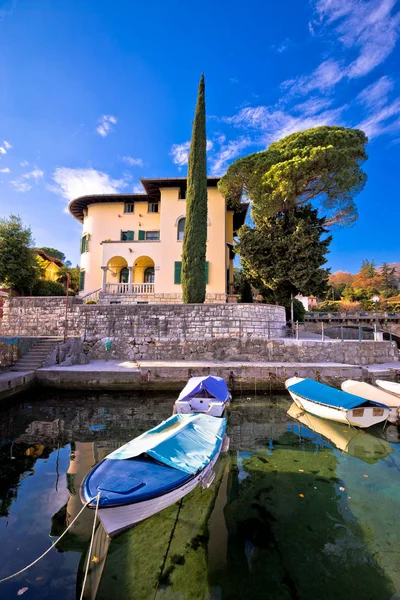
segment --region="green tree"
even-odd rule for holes
[[[80,270],[78,266],[73,268],[65,266],[60,268],[57,275],[57,281],[61,283],[66,287],[66,283],[69,277],[69,287],[73,292],[77,293],[79,292]]]
[[[326,227],[333,224],[348,225],[357,220],[357,209],[353,198],[365,187],[366,177],[360,166],[367,158],[365,147],[368,139],[361,130],[332,126],[322,126],[292,134],[270,145],[267,150],[246,156],[233,162],[219,183],[219,189],[226,197],[239,199],[244,189],[253,205],[252,216],[256,225],[277,213],[295,206],[303,206],[310,202],[319,207],[326,218]]]
[[[207,218],[207,182],[205,93],[204,74],[202,74],[199,86],[188,162],[187,192],[186,201],[186,219],[184,233],[182,253],[182,287],[184,303],[204,303],[206,293],[206,264]]]
[[[253,293],[251,284],[249,278],[242,268],[240,275],[239,286],[239,295],[240,293],[239,302],[242,303],[253,303]]]
[[[46,253],[49,257],[56,258],[63,262],[65,262],[66,258],[64,253],[54,248],[48,247],[40,247],[42,248],[38,248],[38,250],[41,250]]]
[[[381,267],[380,272],[381,270],[382,284],[382,292],[385,297],[389,297],[396,294],[397,290],[397,285],[396,268],[390,268],[388,264],[384,262]]]
[[[265,219],[263,223],[255,228],[245,225],[239,231],[239,241],[235,249],[240,255],[244,268],[251,278],[252,282],[266,300],[286,305],[292,294],[319,295],[325,291],[330,270],[321,267],[327,262],[325,257],[331,240],[331,236],[320,239],[326,232],[324,218],[318,218],[316,209],[309,206],[297,207],[290,211],[282,212]]]
[[[25,228],[20,217],[13,215],[9,217],[0,220],[0,282],[5,286],[15,290],[24,295],[32,293],[32,289],[39,276],[39,270],[32,247],[34,244],[30,228]]]

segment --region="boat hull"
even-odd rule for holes
[[[376,382],[375,382],[378,386],[396,397],[400,399],[400,383],[391,382],[391,381],[380,380],[376,380]]]
[[[200,399],[193,399],[193,401],[176,401],[174,407],[174,412],[180,414],[204,414],[215,417],[222,417],[226,407],[230,403],[225,401],[219,401],[211,399],[202,398]]]
[[[389,392],[364,382],[360,382],[355,380],[346,380],[341,385],[342,390],[365,399],[383,404],[389,407],[388,421],[395,423],[399,422],[400,410],[400,397],[397,397]]]
[[[293,400],[299,408],[314,415],[325,419],[348,424],[358,427],[364,428],[372,426],[386,420],[389,413],[389,408],[377,406],[375,407],[358,407],[349,409],[339,408],[313,401],[312,399],[301,396],[290,387],[304,380],[301,378],[294,377],[287,380],[285,384]]]
[[[195,488],[204,481],[204,487],[208,487],[212,481],[212,471],[222,451],[227,447],[226,436],[215,456],[205,468],[184,485],[161,496],[145,501],[123,506],[99,509],[98,515],[107,533],[111,538],[115,537],[136,524],[146,519],[170,506],[181,499],[188,494]]]

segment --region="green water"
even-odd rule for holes
[[[321,600],[357,598],[383,600],[400,598],[399,545],[400,472],[399,437],[396,427],[357,433],[340,425],[329,427],[318,419],[302,418],[302,422],[287,414],[291,402],[286,395],[234,399],[229,416],[230,452],[219,460],[216,479],[208,491],[198,488],[181,501],[110,542],[98,527],[95,542],[96,559],[87,587],[86,598],[111,599],[230,599],[243,598]],[[170,415],[173,397],[144,398],[121,395],[54,395],[37,391],[15,403],[0,408],[0,579],[25,565],[42,552],[58,537],[80,508],[79,484],[89,468],[112,450]],[[52,551],[40,563],[11,582],[0,584],[0,599],[16,598],[18,590],[28,587],[23,598],[68,600],[79,597],[82,571],[91,533],[93,512],[87,510],[60,543],[59,551]]]

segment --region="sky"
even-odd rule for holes
[[[37,246],[56,247],[74,263],[78,263],[81,226],[66,210],[69,199],[91,193],[125,193],[142,191],[138,177],[162,177],[185,176],[192,121],[200,75],[205,72],[207,113],[208,165],[209,175],[222,175],[232,161],[241,156],[265,149],[271,142],[293,132],[324,124],[360,127],[369,135],[366,188],[356,199],[359,217],[354,227],[335,230],[327,265],[333,270],[358,271],[363,258],[375,259],[376,263],[400,261],[400,203],[399,199],[400,127],[400,43],[400,0],[245,0],[132,0],[0,0],[0,218],[17,213],[32,230]]]

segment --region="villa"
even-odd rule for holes
[[[181,278],[181,256],[186,214],[186,178],[140,179],[145,193],[101,195],[89,195],[72,200],[69,205],[69,211],[83,226],[81,242],[80,295],[85,296],[97,292],[105,300],[116,302],[181,302],[182,295]],[[232,293],[233,283],[234,235],[246,218],[248,203],[232,203],[226,200],[218,189],[218,177],[207,178],[208,206],[208,227],[206,265],[206,302],[225,302]]]

